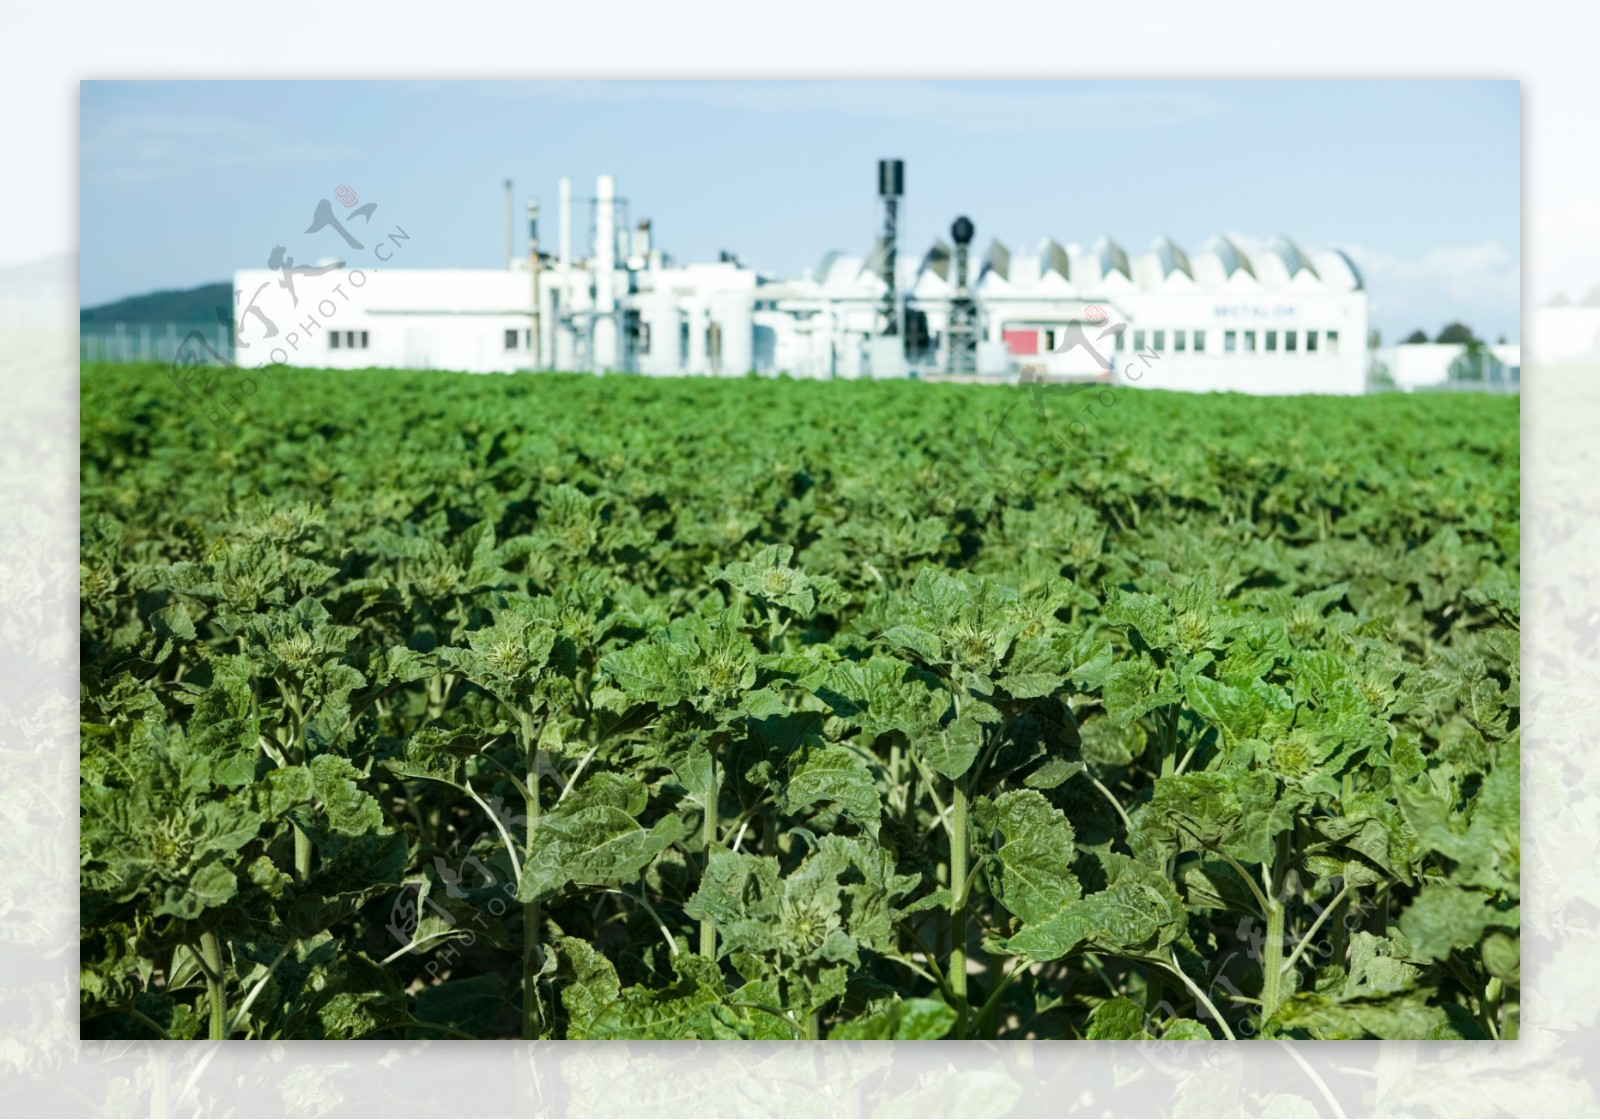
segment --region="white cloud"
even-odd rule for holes
[[[1474,320],[1515,321],[1520,310],[1521,276],[1518,256],[1494,240],[1473,245],[1436,247],[1415,259],[1358,246],[1345,247],[1364,274],[1374,316],[1391,322],[1415,319],[1414,326],[1433,332],[1452,319],[1475,325]]]
[[[1159,92],[1146,90],[1074,92],[1070,88],[1015,90],[980,82],[951,82],[826,80],[822,81],[561,81],[489,83],[485,88],[496,93],[565,104],[676,101],[711,107],[769,113],[819,112],[938,125],[968,131],[1106,131],[1181,124],[1220,114],[1226,105],[1214,96],[1190,91]]]
[[[259,125],[236,118],[210,115],[112,111],[85,113],[81,154],[85,174],[116,181],[148,181],[186,174],[202,168],[281,165],[348,156],[349,148],[278,136]]]

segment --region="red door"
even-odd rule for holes
[[[1009,353],[1014,356],[1030,356],[1039,354],[1039,331],[1035,329],[1003,329],[1003,339],[1007,345]]]

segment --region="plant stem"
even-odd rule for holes
[[[1131,831],[1132,827],[1130,818],[1117,799],[1105,785],[1097,777],[1085,770],[1085,774],[1094,786],[1105,798],[1113,808],[1127,830]]]
[[[1292,970],[1309,945],[1322,925],[1344,900],[1350,888],[1347,882],[1312,924],[1282,967],[1284,972]]]
[[[297,882],[304,883],[308,880],[311,873],[312,846],[310,838],[299,826],[294,825],[294,847],[295,869]]]
[[[708,872],[712,849],[716,842],[718,821],[717,806],[719,792],[715,758],[710,764],[710,781],[707,793],[703,821],[703,838],[705,854],[705,871]],[[712,960],[716,959],[716,932],[714,924],[708,919],[700,919],[700,955]]]
[[[1176,733],[1181,711],[1180,705],[1175,703],[1168,706],[1162,740],[1162,754],[1160,766],[1161,777],[1173,776],[1176,766]]]
[[[523,1038],[529,1040],[539,1039],[543,1032],[537,989],[537,980],[541,963],[541,933],[542,921],[540,904],[537,900],[524,903],[523,912],[524,931],[523,960]],[[535,748],[532,717],[525,712],[518,712],[519,734],[526,767],[526,823],[525,828],[526,858],[532,859],[540,815],[539,790],[539,767]]]
[[[1275,1014],[1281,1004],[1285,969],[1284,954],[1285,907],[1282,898],[1283,879],[1287,875],[1289,834],[1285,832],[1277,835],[1275,864],[1262,867],[1263,882],[1267,887],[1267,924],[1264,948],[1261,1021],[1263,1025]]]
[[[210,1010],[209,1039],[219,1041],[226,1037],[226,1011],[222,955],[216,932],[209,930],[200,934],[199,955],[204,967],[209,996]]]
[[[1228,1041],[1237,1041],[1235,1036],[1213,1002],[1208,997],[1204,991],[1179,967],[1175,952],[1170,951],[1171,961],[1164,961],[1157,958],[1151,958],[1168,970],[1194,995],[1198,1003],[1205,1008],[1218,1023]]]
[[[993,985],[992,991],[975,1017],[975,1032],[979,1037],[988,1038],[994,1035],[994,1020],[997,1015],[1002,997],[1017,976],[1032,963],[1026,958],[1022,958],[1010,971],[998,976]]]
[[[1262,997],[1262,1017],[1263,1023],[1276,1012],[1280,1003],[1284,965],[1283,955],[1284,911],[1280,901],[1273,899],[1268,912],[1264,948]]]
[[[1491,977],[1485,986],[1484,999],[1484,1008],[1485,1021],[1492,1039],[1498,1041],[1502,1036],[1498,1026],[1498,1022],[1504,989],[1503,982],[1497,977]]]
[[[950,906],[952,941],[949,967],[947,973],[952,990],[958,1001],[958,1019],[964,1019],[967,1008],[967,970],[966,966],[968,845],[968,794],[963,782],[957,780],[953,785],[952,811],[950,833],[950,880],[952,895]]]

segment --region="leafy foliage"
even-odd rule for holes
[[[93,1037],[739,1039],[1516,1037],[1520,978],[1518,452],[1515,400],[1471,395],[1330,400],[1124,394],[1087,437],[1068,441],[1066,403],[1042,386],[1012,402],[1009,390],[963,386],[284,372],[224,431],[192,416],[158,369],[88,366],[82,379],[82,1023]],[[980,441],[972,422],[999,414],[1007,427]]]

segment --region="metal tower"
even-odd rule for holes
[[[955,246],[953,289],[949,312],[948,341],[946,348],[946,372],[952,374],[976,374],[977,326],[976,304],[968,284],[969,249],[975,232],[973,224],[966,216],[956,218],[951,228],[951,233]]]
[[[900,310],[896,287],[897,235],[897,215],[899,201],[904,192],[904,169],[903,160],[879,160],[878,170],[879,194],[883,202],[884,218],[882,241],[882,278],[886,286],[880,310],[881,318],[880,335],[897,337],[901,336]]]

